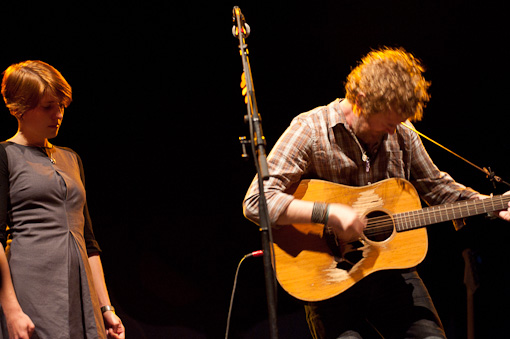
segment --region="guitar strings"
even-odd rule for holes
[[[367,226],[364,232],[373,235],[388,233],[389,229],[393,229],[394,225],[397,224],[397,231],[416,228],[430,224],[464,217],[474,210],[475,214],[480,214],[502,209],[504,209],[506,204],[510,201],[510,197],[498,196],[491,199],[469,200],[450,204],[434,206],[419,210],[405,212],[393,215],[394,216],[386,215],[376,217],[368,218],[367,222]],[[487,206],[491,206],[488,211]]]

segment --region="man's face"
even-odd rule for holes
[[[365,135],[378,140],[385,134],[394,134],[398,125],[407,119],[403,118],[396,112],[391,110],[392,111],[383,112],[374,114],[367,118],[362,118],[363,121],[360,125],[360,135]]]

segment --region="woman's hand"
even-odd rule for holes
[[[125,329],[120,319],[114,312],[110,311],[105,311],[103,315],[104,320],[108,338],[125,338]]]
[[[25,313],[21,311],[9,314],[5,313],[7,326],[8,327],[9,339],[29,339],[34,331],[35,326],[31,319]]]

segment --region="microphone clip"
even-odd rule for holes
[[[233,10],[233,18],[234,25],[232,28],[232,33],[235,38],[238,38],[239,34],[242,33],[242,37],[247,38],[250,34],[251,30],[249,25],[246,23],[245,18],[241,11],[239,7],[235,6]]]

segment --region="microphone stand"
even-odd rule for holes
[[[244,151],[246,143],[250,143],[258,176],[259,194],[259,208],[260,228],[262,241],[263,257],[265,277],[266,293],[268,308],[270,331],[270,338],[276,339],[278,336],[276,309],[276,282],[273,267],[273,254],[271,228],[263,182],[269,178],[269,174],[265,149],[266,144],[262,131],[261,117],[258,111],[254,90],[251,70],[249,62],[247,46],[245,39],[250,33],[250,28],[245,19],[239,7],[235,6],[233,10],[233,20],[236,24],[232,30],[233,35],[239,39],[239,45],[246,82],[246,100],[248,114],[244,117],[249,126],[251,141],[246,141],[245,137],[239,138]],[[247,156],[243,151],[243,157]]]
[[[492,182],[494,188],[496,189],[496,183],[501,183],[509,187],[510,187],[510,183],[507,182],[500,177],[496,175],[494,171],[492,171],[490,167],[480,167],[442,145],[441,144],[425,135],[414,128],[402,122],[401,125],[413,131],[422,137],[426,139],[462,160],[485,174],[487,178]]]

